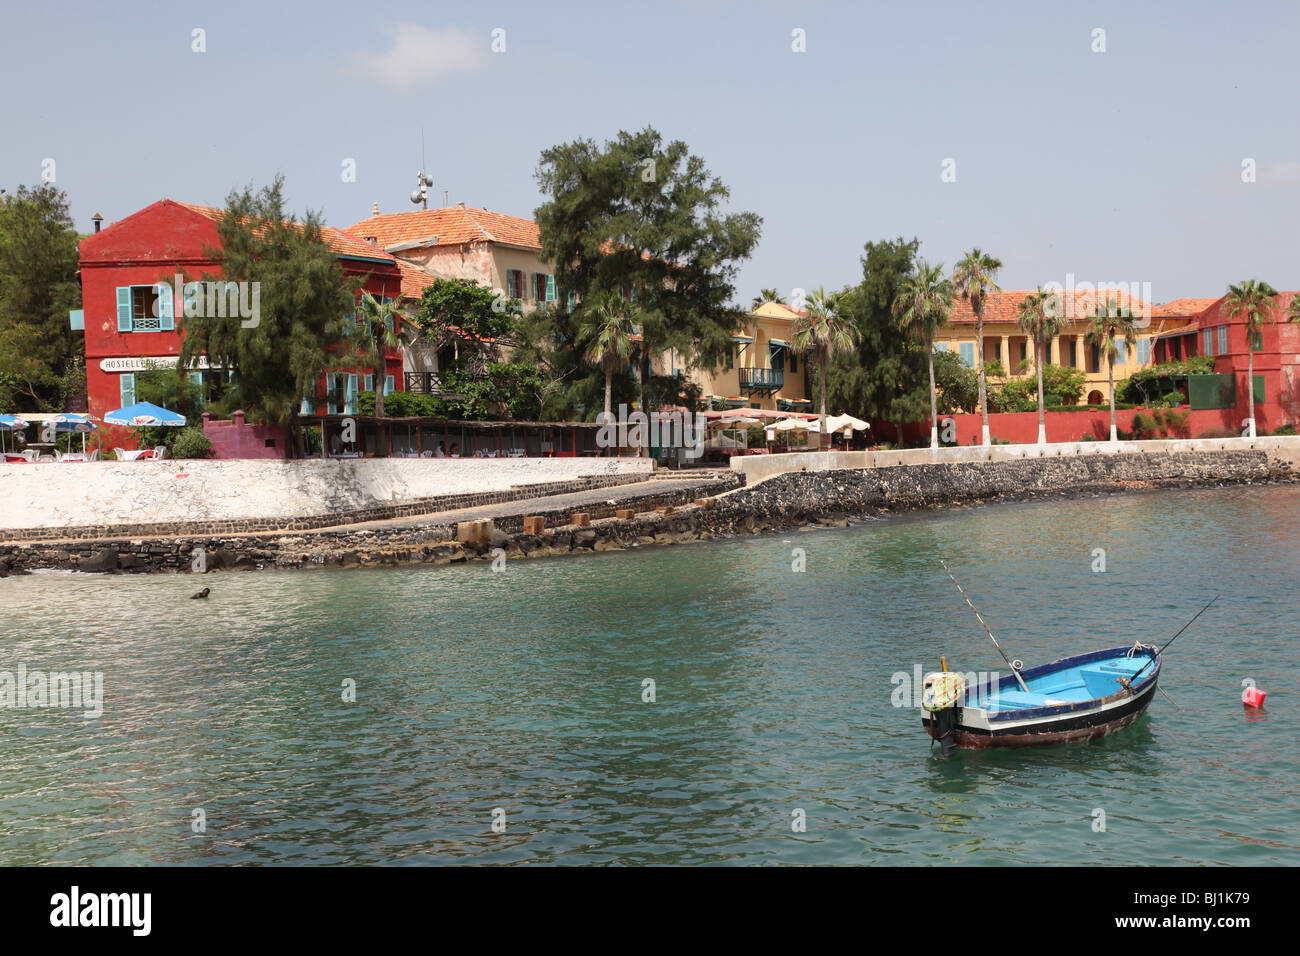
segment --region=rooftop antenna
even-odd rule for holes
[[[434,181],[426,172],[425,161],[424,132],[422,128],[421,133],[421,167],[417,174],[417,188],[410,194],[410,199],[413,204],[422,205],[427,211],[427,196],[428,188],[432,186]]]

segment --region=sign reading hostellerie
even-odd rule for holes
[[[129,357],[105,358],[100,360],[100,371],[121,373],[126,372],[136,372],[175,367],[177,362],[177,356],[160,356],[158,357]],[[190,368],[197,370],[207,369],[216,367],[209,364],[206,356],[201,356],[191,363]]]

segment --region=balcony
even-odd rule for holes
[[[738,369],[740,391],[746,395],[771,395],[782,389],[784,385],[784,371],[766,368],[752,368],[742,367]]]
[[[406,391],[441,398],[458,399],[464,397],[446,391],[441,384],[438,374],[433,372],[404,372],[404,385]]]

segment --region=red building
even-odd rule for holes
[[[79,252],[83,307],[79,317],[84,324],[89,413],[101,418],[106,412],[135,403],[135,377],[139,372],[161,365],[174,365],[181,348],[184,308],[176,299],[172,284],[177,273],[183,272],[187,281],[221,272],[203,250],[220,246],[217,225],[223,210],[163,199],[82,240]],[[396,259],[365,241],[327,227],[322,236],[337,255],[345,274],[363,279],[363,289],[380,298],[400,298],[403,278]],[[353,364],[327,373],[318,384],[317,403],[304,403],[304,412],[354,412],[356,392],[373,388],[373,370]],[[220,388],[237,370],[213,368],[204,361],[189,374],[194,382]],[[379,385],[389,391],[402,388],[402,359],[398,350],[389,349],[386,357],[387,381]]]
[[[1230,426],[1236,428],[1249,416],[1246,383],[1249,365],[1247,347],[1253,352],[1256,427],[1259,434],[1300,421],[1300,323],[1288,322],[1287,313],[1292,297],[1300,293],[1282,292],[1274,300],[1274,305],[1250,343],[1244,315],[1230,316],[1226,296],[1213,300],[1178,300],[1187,304],[1188,325],[1159,335],[1155,348],[1155,362],[1182,361],[1195,356],[1213,356],[1215,375],[1230,376],[1234,384]]]

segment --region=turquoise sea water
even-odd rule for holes
[[[102,670],[105,715],[89,720],[70,710],[0,708],[0,863],[485,863],[1300,864],[1300,749],[1295,736],[1300,634],[1300,487],[1150,493],[895,517],[856,527],[571,558],[462,567],[109,577],[52,573],[0,580],[0,613],[5,624],[0,669]],[[1167,653],[1161,684],[1178,704],[1159,697],[1136,726],[1096,743],[937,757],[914,709],[892,707],[893,674],[935,669],[942,652],[953,670],[1006,670],[937,562],[945,558],[1005,646],[1028,665],[1137,639],[1162,642],[1216,592],[1223,596]],[[1239,701],[1244,677],[1270,692],[1264,710],[1250,714]],[[1106,549],[1106,572],[1093,572],[1094,548]],[[207,602],[186,599],[203,583],[213,588]],[[344,680],[356,681],[356,702],[343,701]],[[804,550],[806,572],[792,571],[796,547]],[[504,832],[493,831],[493,809],[504,811]]]

